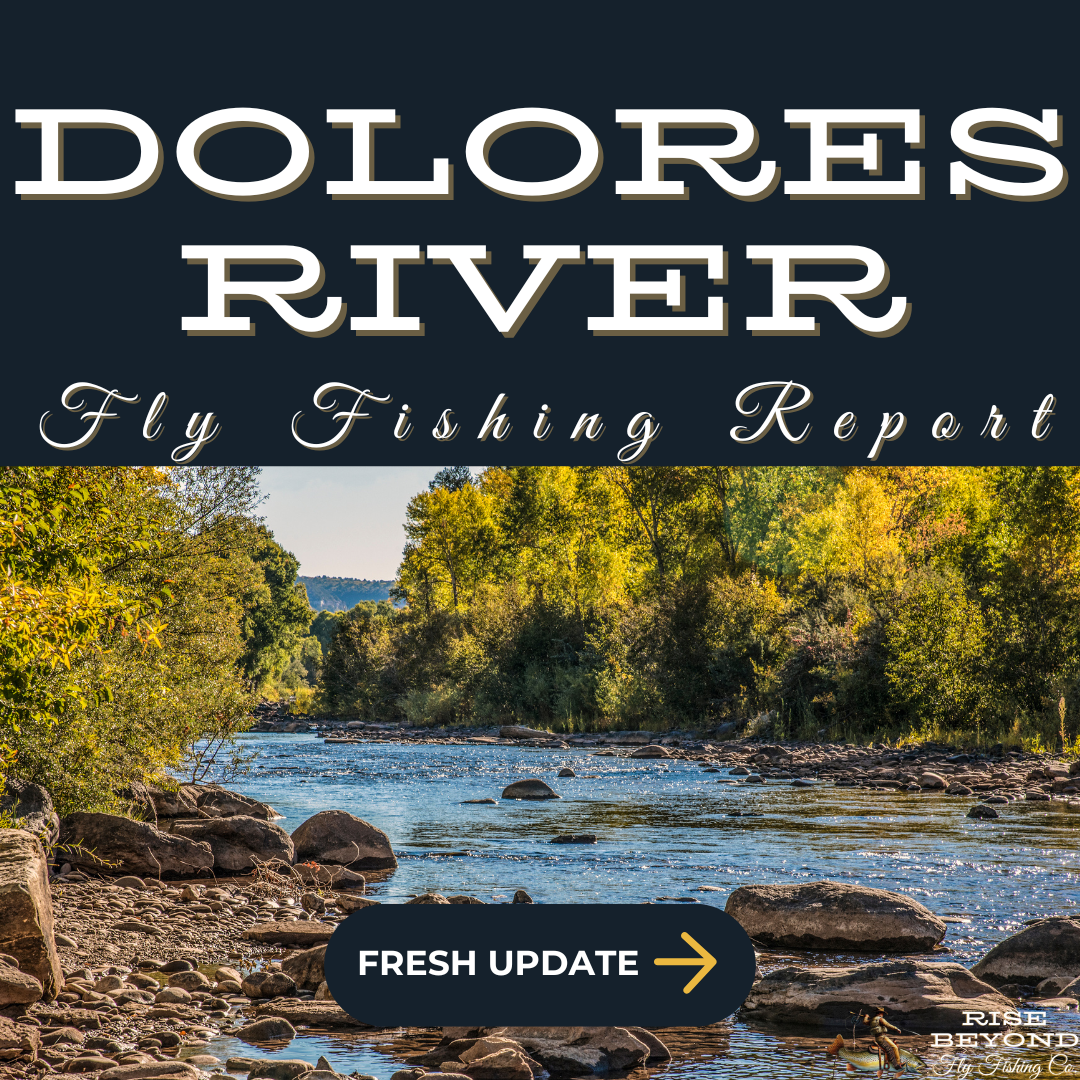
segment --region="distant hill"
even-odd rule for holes
[[[316,577],[298,576],[296,580],[305,586],[311,607],[316,611],[338,611],[350,609],[361,601],[376,601],[389,599],[389,589],[395,584],[392,580],[375,580],[320,576]]]

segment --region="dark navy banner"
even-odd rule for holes
[[[778,15],[749,24],[710,4],[661,15],[601,17],[451,13],[377,18],[364,6],[289,21],[184,15],[164,21],[16,16],[9,61],[8,328],[0,461],[70,463],[424,464],[463,459],[477,463],[1046,464],[1080,459],[1080,390],[1074,336],[1073,201],[1065,120],[1076,84],[1062,34],[1040,27],[985,25],[901,12],[796,24]]]

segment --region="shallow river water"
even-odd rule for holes
[[[260,754],[249,776],[231,785],[285,815],[278,823],[289,832],[319,809],[343,809],[386,830],[399,860],[399,869],[367,892],[382,902],[399,903],[420,892],[469,893],[489,903],[508,902],[516,889],[525,889],[537,903],[668,903],[681,896],[722,908],[730,891],[741,885],[830,879],[899,891],[917,900],[950,923],[939,958],[971,964],[995,943],[1035,919],[1080,909],[1080,814],[1057,803],[1011,803],[993,822],[966,819],[967,800],[932,794],[882,793],[850,788],[794,788],[780,781],[755,786],[725,783],[726,773],[706,773],[700,763],[596,756],[589,749],[549,750],[503,746],[372,743],[328,745],[314,735],[247,734],[241,739]],[[670,1034],[684,1052],[660,1075],[718,1078],[744,1074],[783,1077],[830,1074],[833,1068],[822,1052],[828,1038],[785,1038],[730,1020],[711,1028]],[[361,1070],[385,1080],[396,1067],[387,1053],[393,1033],[359,1038],[297,1038],[280,1056],[316,1059],[323,1052],[340,1071]],[[504,786],[529,775],[543,778],[563,797],[555,801],[464,805],[464,800],[499,796]],[[983,1075],[1053,1074],[1046,1059],[1029,1050],[1009,1054],[1013,1069],[972,1058]],[[868,962],[877,957],[806,954],[762,954],[762,965]],[[1048,1020],[1054,1031],[1080,1032],[1076,1013],[1054,1012]],[[595,832],[597,845],[550,845],[554,835]],[[212,1053],[251,1053],[223,1041],[207,1049]],[[965,1072],[943,1061],[941,1051],[927,1054],[954,1075]],[[1072,1051],[1067,1066],[1080,1077],[1080,1051]],[[578,778],[557,779],[562,766],[572,766]],[[722,891],[697,892],[705,884]]]

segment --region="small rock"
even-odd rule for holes
[[[226,1071],[236,1073],[247,1073],[258,1064],[260,1059],[241,1057],[232,1057],[225,1062]]]
[[[761,775],[755,773],[751,773],[744,778],[744,783],[753,784],[759,784],[767,782]]]
[[[945,789],[947,786],[947,782],[944,777],[939,774],[927,772],[919,776],[918,781],[920,788],[930,790]]]
[[[591,833],[585,833],[581,834],[566,834],[558,836],[551,840],[550,843],[555,844],[594,844],[598,841],[596,835]]]
[[[195,970],[195,965],[190,961],[183,959],[175,959],[157,966],[162,973],[169,974],[184,971],[190,971]]]
[[[472,804],[479,805],[497,805],[497,800],[489,797],[489,798],[472,799],[463,801],[461,805],[468,805]]]
[[[530,895],[524,890],[519,889],[515,893],[512,902],[514,904],[532,904],[534,902]]]
[[[296,1029],[288,1020],[278,1017],[265,1017],[243,1027],[234,1032],[236,1038],[249,1043],[266,1042],[284,1039],[291,1040],[296,1034]]]
[[[527,778],[511,784],[502,791],[502,798],[520,800],[537,800],[561,798],[546,782],[538,778]]]
[[[631,753],[630,758],[671,758],[670,752],[663,746],[653,744],[640,747]]]
[[[109,1069],[99,1074],[99,1080],[197,1080],[200,1074],[196,1069],[183,1062],[175,1061],[154,1061],[150,1063],[125,1065]]]
[[[168,986],[181,988],[189,992],[209,989],[211,985],[210,980],[200,971],[179,971],[169,975]]]
[[[249,997],[258,999],[263,998],[272,998],[282,996],[295,996],[297,989],[296,984],[291,977],[282,972],[276,971],[265,971],[261,972],[253,972],[246,976],[242,982],[243,992]]]
[[[992,807],[984,804],[978,804],[971,807],[965,816],[974,819],[995,819],[1000,816]]]
[[[64,1073],[79,1073],[100,1072],[114,1069],[116,1064],[113,1060],[95,1053],[81,1055],[67,1061],[64,1065]]]
[[[267,1080],[292,1080],[314,1070],[310,1062],[295,1059],[287,1060],[260,1060],[248,1073],[249,1080],[257,1080],[257,1078],[267,1078]]]
[[[548,739],[552,737],[550,733],[529,728],[517,725],[505,725],[500,728],[500,738],[507,739]]]
[[[321,913],[325,911],[326,907],[326,902],[322,897],[314,893],[309,892],[301,895],[301,905],[306,912],[313,913]]]
[[[139,891],[143,891],[146,887],[143,879],[133,875],[128,875],[114,880],[112,884],[119,887]]]
[[[75,940],[64,934],[56,933],[54,936],[54,941],[57,946],[65,948],[78,948],[78,944]]]
[[[41,983],[31,975],[18,969],[3,964],[0,968],[0,1006],[28,1004],[40,1000],[43,995],[43,988]]]
[[[186,1004],[192,1001],[191,994],[183,988],[178,986],[171,986],[163,989],[155,995],[154,1000],[156,1004]]]
[[[446,897],[448,904],[484,904],[485,902],[469,895],[461,894],[457,894]]]

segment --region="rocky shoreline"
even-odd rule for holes
[[[392,873],[397,860],[385,832],[343,811],[321,811],[287,834],[272,807],[216,785],[183,785],[173,792],[134,784],[127,794],[145,821],[97,813],[56,817],[46,791],[12,782],[4,798],[27,829],[0,831],[0,1078],[88,1072],[110,1080],[189,1080],[216,1073],[280,1080],[334,1080],[333,1065],[262,1057],[259,1049],[282,1050],[298,1033],[370,1031],[335,1004],[323,978],[322,957],[336,923],[374,902],[366,890]],[[760,950],[761,974],[739,1015],[747,1022],[834,1033],[855,1008],[882,999],[909,1031],[955,1022],[963,1008],[1002,1012],[1025,1000],[1046,1008],[1076,1009],[1080,968],[1080,918],[1042,919],[992,948],[972,969],[934,957],[948,926],[915,900],[884,890],[816,881],[795,886],[743,886],[729,895],[726,910],[742,923]],[[722,783],[856,786],[888,795],[950,794],[973,802],[969,817],[1024,799],[1079,807],[1080,768],[1028,754],[957,754],[943,747],[865,748],[624,732],[562,738],[516,727],[485,734],[340,723],[320,729],[327,741],[411,741],[593,748],[594,754],[695,761]],[[634,1073],[667,1060],[664,1034],[626,1027],[562,1029],[475,1028],[415,1033],[423,1051],[405,1060],[399,1047],[397,1080],[414,1080],[425,1072],[482,1080]],[[252,1055],[221,1060],[198,1051],[224,1035],[248,1043]],[[556,793],[537,777],[510,785],[501,798],[549,798]],[[413,904],[483,903],[476,897],[428,894],[406,901]],[[594,841],[586,834],[556,838],[563,843]],[[853,964],[846,958],[861,952],[875,959]],[[41,842],[56,846],[50,861]]]

